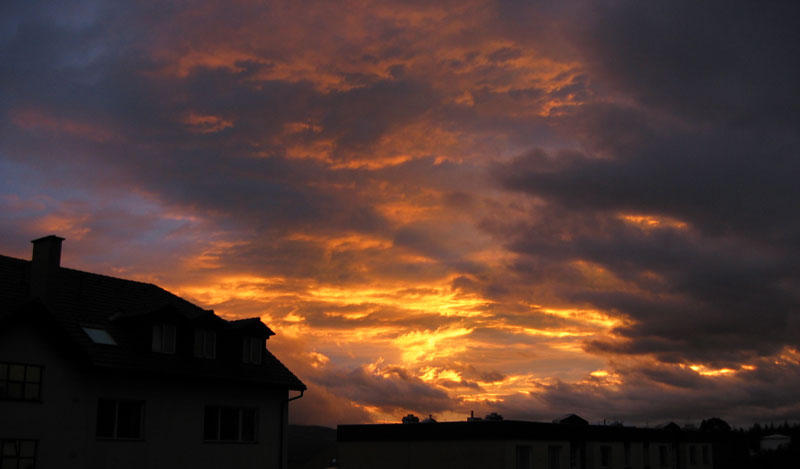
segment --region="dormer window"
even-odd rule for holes
[[[152,345],[152,351],[161,353],[174,354],[176,350],[176,328],[174,324],[159,323],[153,326]]]
[[[194,336],[194,357],[212,359],[216,358],[216,335],[215,331],[206,329],[196,329]]]
[[[263,350],[265,346],[264,340],[257,337],[247,336],[243,338],[243,357],[242,359],[244,363],[257,364],[261,364]]]

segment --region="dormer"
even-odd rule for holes
[[[234,349],[238,348],[240,352],[239,356],[242,363],[248,364],[259,365],[262,363],[268,337],[274,334],[258,317],[234,321],[229,323],[228,329],[238,346]]]
[[[213,359],[217,359],[217,353],[219,336],[218,332],[225,327],[226,322],[214,314],[212,310],[208,314],[191,321],[191,326],[193,329],[193,356],[196,358]]]
[[[187,355],[191,343],[188,337],[188,330],[187,319],[174,305],[167,304],[155,308],[117,313],[110,319],[126,331],[130,338],[132,345],[140,350],[145,350],[155,353],[174,355]]]

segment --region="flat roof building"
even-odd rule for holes
[[[583,418],[570,414],[554,423],[501,420],[476,420],[472,421],[402,424],[339,425],[337,433],[339,467],[343,469],[364,469],[378,467],[389,469],[423,469],[427,468],[474,469],[613,469],[710,469],[714,467],[712,446],[714,437],[708,432],[598,425],[589,425]]]

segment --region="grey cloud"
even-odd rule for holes
[[[568,109],[555,121],[559,129],[583,143],[583,151],[546,152],[538,149],[494,169],[501,186],[545,201],[517,226],[486,222],[518,257],[513,270],[533,282],[550,281],[559,297],[628,316],[635,321],[614,330],[623,340],[598,339],[586,343],[589,351],[634,354],[654,354],[667,363],[689,359],[721,364],[773,354],[784,345],[797,345],[799,296],[797,261],[800,218],[796,216],[800,193],[794,177],[800,142],[790,129],[796,127],[796,115],[784,112],[800,96],[792,84],[800,71],[795,47],[797,31],[788,20],[796,7],[786,2],[759,9],[743,3],[677,3],[658,5],[614,1],[578,18],[585,31],[571,30],[570,41],[588,62],[586,72],[594,89],[615,89],[627,103],[588,104]],[[635,289],[597,291],[564,261],[588,261],[603,267]],[[618,214],[645,214],[687,222],[687,228],[665,226],[644,230],[619,220]],[[549,12],[556,17],[564,13],[553,7]]]
[[[422,414],[438,412],[452,408],[453,402],[449,396],[443,391],[432,387],[419,379],[396,373],[390,378],[375,375],[360,367],[347,371],[341,370],[329,372],[315,379],[319,383],[338,394],[362,403],[379,407],[387,411],[393,411],[409,409]]]

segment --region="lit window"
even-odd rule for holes
[[[111,345],[117,345],[116,341],[111,336],[105,329],[92,328],[88,327],[82,327],[84,331],[94,343],[98,344]]]
[[[39,401],[41,397],[42,366],[0,362],[0,400],[12,400]]]
[[[152,349],[153,351],[163,353],[174,354],[176,347],[176,327],[172,324],[165,324],[156,324],[153,326]]]
[[[37,444],[37,440],[3,439],[0,442],[0,467],[4,469],[6,468],[33,469],[35,466]]]
[[[212,406],[205,407],[204,424],[204,440],[208,441],[229,442],[257,442],[257,409],[251,408],[247,408]]]
[[[196,329],[194,336],[194,357],[214,359],[216,355],[216,335],[215,331],[202,329]]]
[[[136,400],[104,399],[99,399],[98,403],[96,425],[96,435],[98,438],[121,439],[143,439],[144,415],[144,401]]]
[[[244,337],[243,342],[243,357],[242,359],[244,363],[257,364],[261,364],[263,350],[265,346],[264,340],[256,337]]]

